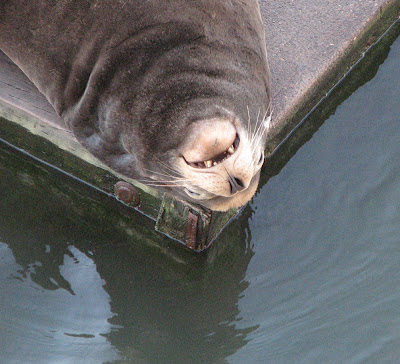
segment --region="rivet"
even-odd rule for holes
[[[137,207],[140,203],[140,196],[136,188],[132,185],[124,181],[120,181],[115,184],[114,189],[115,196],[121,201],[133,207]]]

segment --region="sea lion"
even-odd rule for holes
[[[254,195],[259,179],[259,172],[264,159],[263,153],[270,117],[270,84],[263,25],[257,0],[40,0],[2,0],[0,4],[0,47],[22,70],[46,97],[82,145],[104,163],[123,175],[160,188],[182,199],[202,205],[209,209],[222,211],[245,204]]]

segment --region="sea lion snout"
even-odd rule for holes
[[[238,120],[215,118],[214,119],[196,121],[190,128],[184,144],[180,150],[181,159],[179,171],[187,182],[184,189],[185,193],[192,199],[200,202],[204,205],[215,210],[226,210],[227,208],[240,206],[254,194],[259,178],[259,171],[264,161],[263,152],[263,143],[257,141]],[[257,136],[261,138],[261,133]]]

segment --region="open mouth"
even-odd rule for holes
[[[236,137],[232,145],[222,153],[208,160],[196,162],[190,162],[186,161],[187,164],[193,167],[198,168],[209,168],[213,166],[215,166],[222,162],[233,154],[234,154],[237,149],[239,145],[240,140],[238,134],[236,134]]]

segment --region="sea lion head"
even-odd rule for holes
[[[244,122],[225,109],[225,117],[195,120],[185,132],[185,137],[182,143],[175,149],[160,157],[158,167],[152,166],[154,173],[150,173],[155,185],[164,187],[171,193],[191,202],[200,204],[212,210],[221,211],[240,207],[249,201],[257,190],[261,168],[264,162],[264,150],[266,137],[271,117],[267,117],[258,115],[258,120],[253,121],[249,119]]]
[[[256,191],[264,158],[264,150],[271,117],[271,96],[263,26],[256,2],[248,1],[242,8],[238,5],[232,9],[243,11],[242,20],[237,22],[230,9],[218,9],[219,18],[212,18],[209,13],[195,26],[191,23],[180,21],[151,26],[111,48],[97,59],[83,97],[77,105],[78,115],[69,109],[72,129],[84,146],[113,169],[127,176],[163,190],[181,199],[201,205],[212,210],[223,211],[241,206],[250,200]],[[92,105],[99,105],[95,115]],[[94,115],[90,122],[85,115]]]

